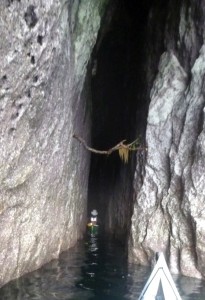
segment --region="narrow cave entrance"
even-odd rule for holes
[[[92,128],[91,133],[92,147],[98,149],[108,149],[125,139],[130,142],[141,136],[141,142],[143,143],[146,124],[147,109],[148,105],[145,97],[144,97],[145,81],[143,77],[143,63],[145,59],[144,46],[145,48],[144,39],[149,6],[146,2],[136,4],[134,0],[116,1],[112,19],[108,25],[103,26],[94,50],[92,57],[92,78],[91,82],[92,102]],[[124,243],[127,239],[129,233],[133,208],[133,178],[136,165],[136,153],[132,153],[127,164],[125,164],[121,161],[117,152],[109,156],[94,154],[91,155],[91,162],[88,192],[88,214],[93,209],[97,209],[99,213],[99,223],[103,231]]]

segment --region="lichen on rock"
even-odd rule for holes
[[[101,21],[102,16],[106,7],[108,0],[93,1],[91,0],[82,0],[79,4],[78,9],[75,8],[75,25],[73,25],[74,28],[73,37],[75,53],[75,72],[77,77],[81,77],[85,72],[87,64],[90,58],[91,51],[95,44],[97,37],[98,31],[100,27]]]

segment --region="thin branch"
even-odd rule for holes
[[[133,148],[129,148],[129,151],[137,151],[139,150],[143,151],[147,151],[147,147],[137,147]]]
[[[86,149],[94,153],[99,154],[104,154],[109,155],[113,152],[126,145],[122,144],[127,140],[124,140],[119,143],[115,146],[111,148],[108,150],[97,150],[88,146],[85,141],[85,140],[75,134],[72,136],[79,141]]]
[[[130,147],[134,145],[134,144],[138,144],[139,143],[139,139],[138,138],[132,142],[126,146]]]
[[[131,147],[137,140],[129,144],[123,144],[127,141],[125,140],[123,140],[113,147],[107,150],[99,150],[89,147],[83,138],[80,137],[75,134],[72,136],[79,141],[86,149],[94,153],[98,154],[102,154],[109,155],[115,151],[116,151],[123,148],[126,149],[130,150],[128,151],[146,150],[146,148],[141,147],[131,148]]]

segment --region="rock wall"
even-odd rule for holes
[[[2,0],[0,4],[0,59],[1,63],[0,74],[0,190],[1,195],[0,202],[0,286],[11,280],[37,268],[52,259],[58,257],[60,252],[74,245],[77,239],[81,237],[85,227],[87,185],[89,162],[89,154],[72,137],[74,132],[89,140],[90,120],[88,106],[86,102],[87,89],[82,93],[86,72],[86,67],[96,39],[102,15],[107,1],[72,0],[68,1],[60,0],[23,0]]]
[[[163,251],[166,255],[172,272],[194,277],[205,277],[205,271],[205,154],[205,125],[204,121],[205,103],[204,87],[205,63],[204,28],[205,14],[205,1],[187,1],[169,1],[162,7],[159,0],[150,10],[147,31],[147,43],[146,78],[150,103],[148,112],[146,133],[147,153],[144,165],[136,168],[135,179],[135,188],[136,194],[131,233],[131,248],[130,255],[137,263],[148,264],[156,251]],[[143,181],[140,182],[142,171],[144,175]],[[158,70],[154,67],[158,65]]]

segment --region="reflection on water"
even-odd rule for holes
[[[59,260],[53,261],[42,268],[8,284],[0,290],[0,300],[67,300],[71,299],[80,300],[84,299],[113,300],[137,299],[150,273],[150,269],[127,263],[126,253],[123,247],[115,243],[95,236],[88,236],[85,240],[80,242],[73,248],[61,255]],[[205,299],[205,283],[199,280],[192,279],[179,276],[174,278],[183,300],[200,300]]]

